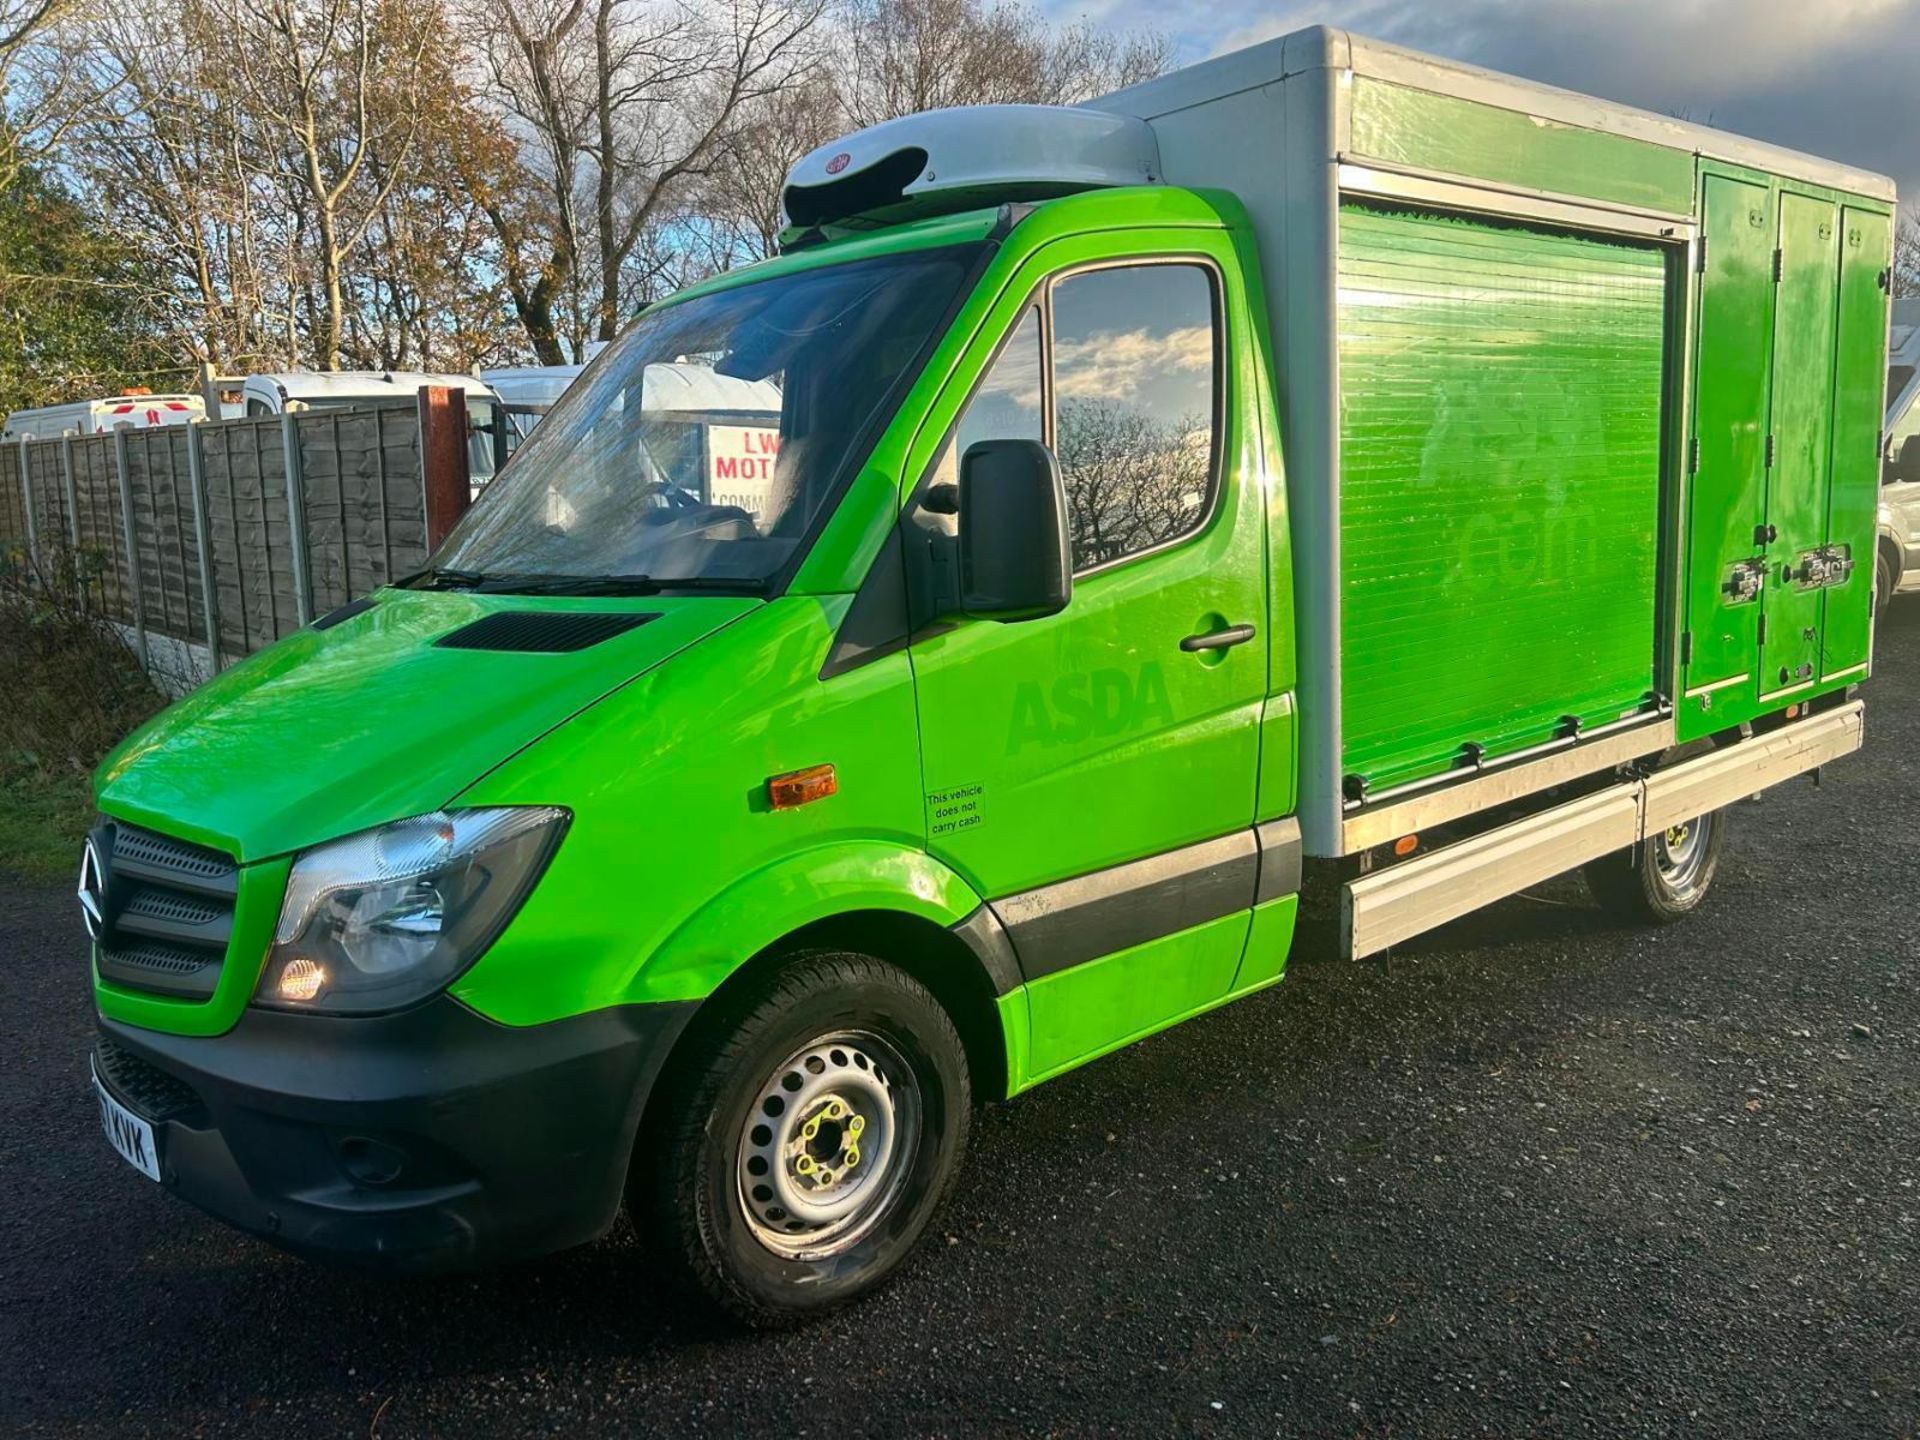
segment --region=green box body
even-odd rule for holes
[[[1169,177],[1230,190],[1247,204],[1268,283],[1292,528],[1300,672],[1300,812],[1311,855],[1348,854],[1347,821],[1362,809],[1501,763],[1638,725],[1666,725],[1684,743],[1858,683],[1869,664],[1878,377],[1884,373],[1892,188],[1880,177],[1322,28],[1221,58],[1100,101],[1150,121]],[[1743,573],[1768,577],[1749,597],[1733,582]]]

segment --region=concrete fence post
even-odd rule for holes
[[[289,520],[289,541],[292,554],[296,615],[301,627],[311,623],[313,616],[313,596],[306,536],[303,463],[298,430],[298,414],[288,411],[281,414],[281,435]]]
[[[131,595],[136,654],[144,671],[150,667],[145,621],[143,589],[137,544],[137,529],[134,511],[129,459],[128,432],[122,427],[114,432],[114,446],[127,561],[127,577]]]
[[[210,524],[204,475],[201,432],[199,424],[188,424],[186,442],[192,515],[198,557],[206,639],[209,648],[213,673],[218,674],[223,667],[217,606],[217,589],[214,578],[210,539]]]
[[[37,520],[27,447],[31,437],[23,434],[18,444],[18,469],[23,501],[27,551],[30,558],[37,560],[38,536]]]
[[[78,495],[73,446],[73,435],[69,433],[63,435],[60,441],[63,473],[69,520],[69,538],[77,559],[81,542]]]

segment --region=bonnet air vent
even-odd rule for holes
[[[659,612],[624,613],[564,612],[512,610],[488,615],[437,640],[436,647],[519,653],[566,653],[589,648],[660,617]]]
[[[354,600],[327,613],[312,622],[311,628],[317,631],[324,631],[355,617],[373,608],[377,602],[371,595]]]

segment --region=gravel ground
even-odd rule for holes
[[[447,1282],[373,1282],[313,1269],[202,1217],[121,1165],[99,1136],[85,1068],[90,1024],[73,903],[66,889],[0,885],[0,1414],[19,1433],[358,1435],[579,1433],[998,1434],[1914,1434],[1920,1431],[1920,1001],[1911,918],[1920,862],[1920,601],[1883,628],[1866,753],[1739,811],[1717,890],[1704,913],[1661,933],[1619,927],[1564,880],[1452,926],[1380,965],[1302,964],[1280,989],[1142,1044],[983,1116],[960,1194],[919,1259],[880,1297],[795,1336],[743,1337],[655,1290],[629,1236],[512,1272]]]

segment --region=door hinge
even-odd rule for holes
[[[1761,647],[1765,647],[1767,634],[1767,623],[1766,616],[1763,612],[1757,619],[1757,644]]]
[[[1776,437],[1772,434],[1768,434],[1765,440],[1764,453],[1764,467],[1770,469],[1774,467],[1776,458]]]
[[[1697,260],[1697,269],[1699,273],[1706,273],[1708,265],[1708,238],[1703,236],[1698,239]]]
[[[1684,667],[1690,665],[1692,657],[1692,639],[1690,630],[1683,632],[1680,638],[1679,653],[1679,663]]]
[[[1784,272],[1784,253],[1783,248],[1777,246],[1773,253],[1772,262],[1772,279],[1777,284],[1783,280]]]
[[[1698,436],[1693,436],[1689,443],[1687,465],[1687,471],[1689,475],[1697,474],[1700,468],[1701,450],[1701,444]]]
[[[1877,278],[1878,287],[1883,291],[1890,291],[1892,280],[1892,271],[1890,267],[1881,269]]]

